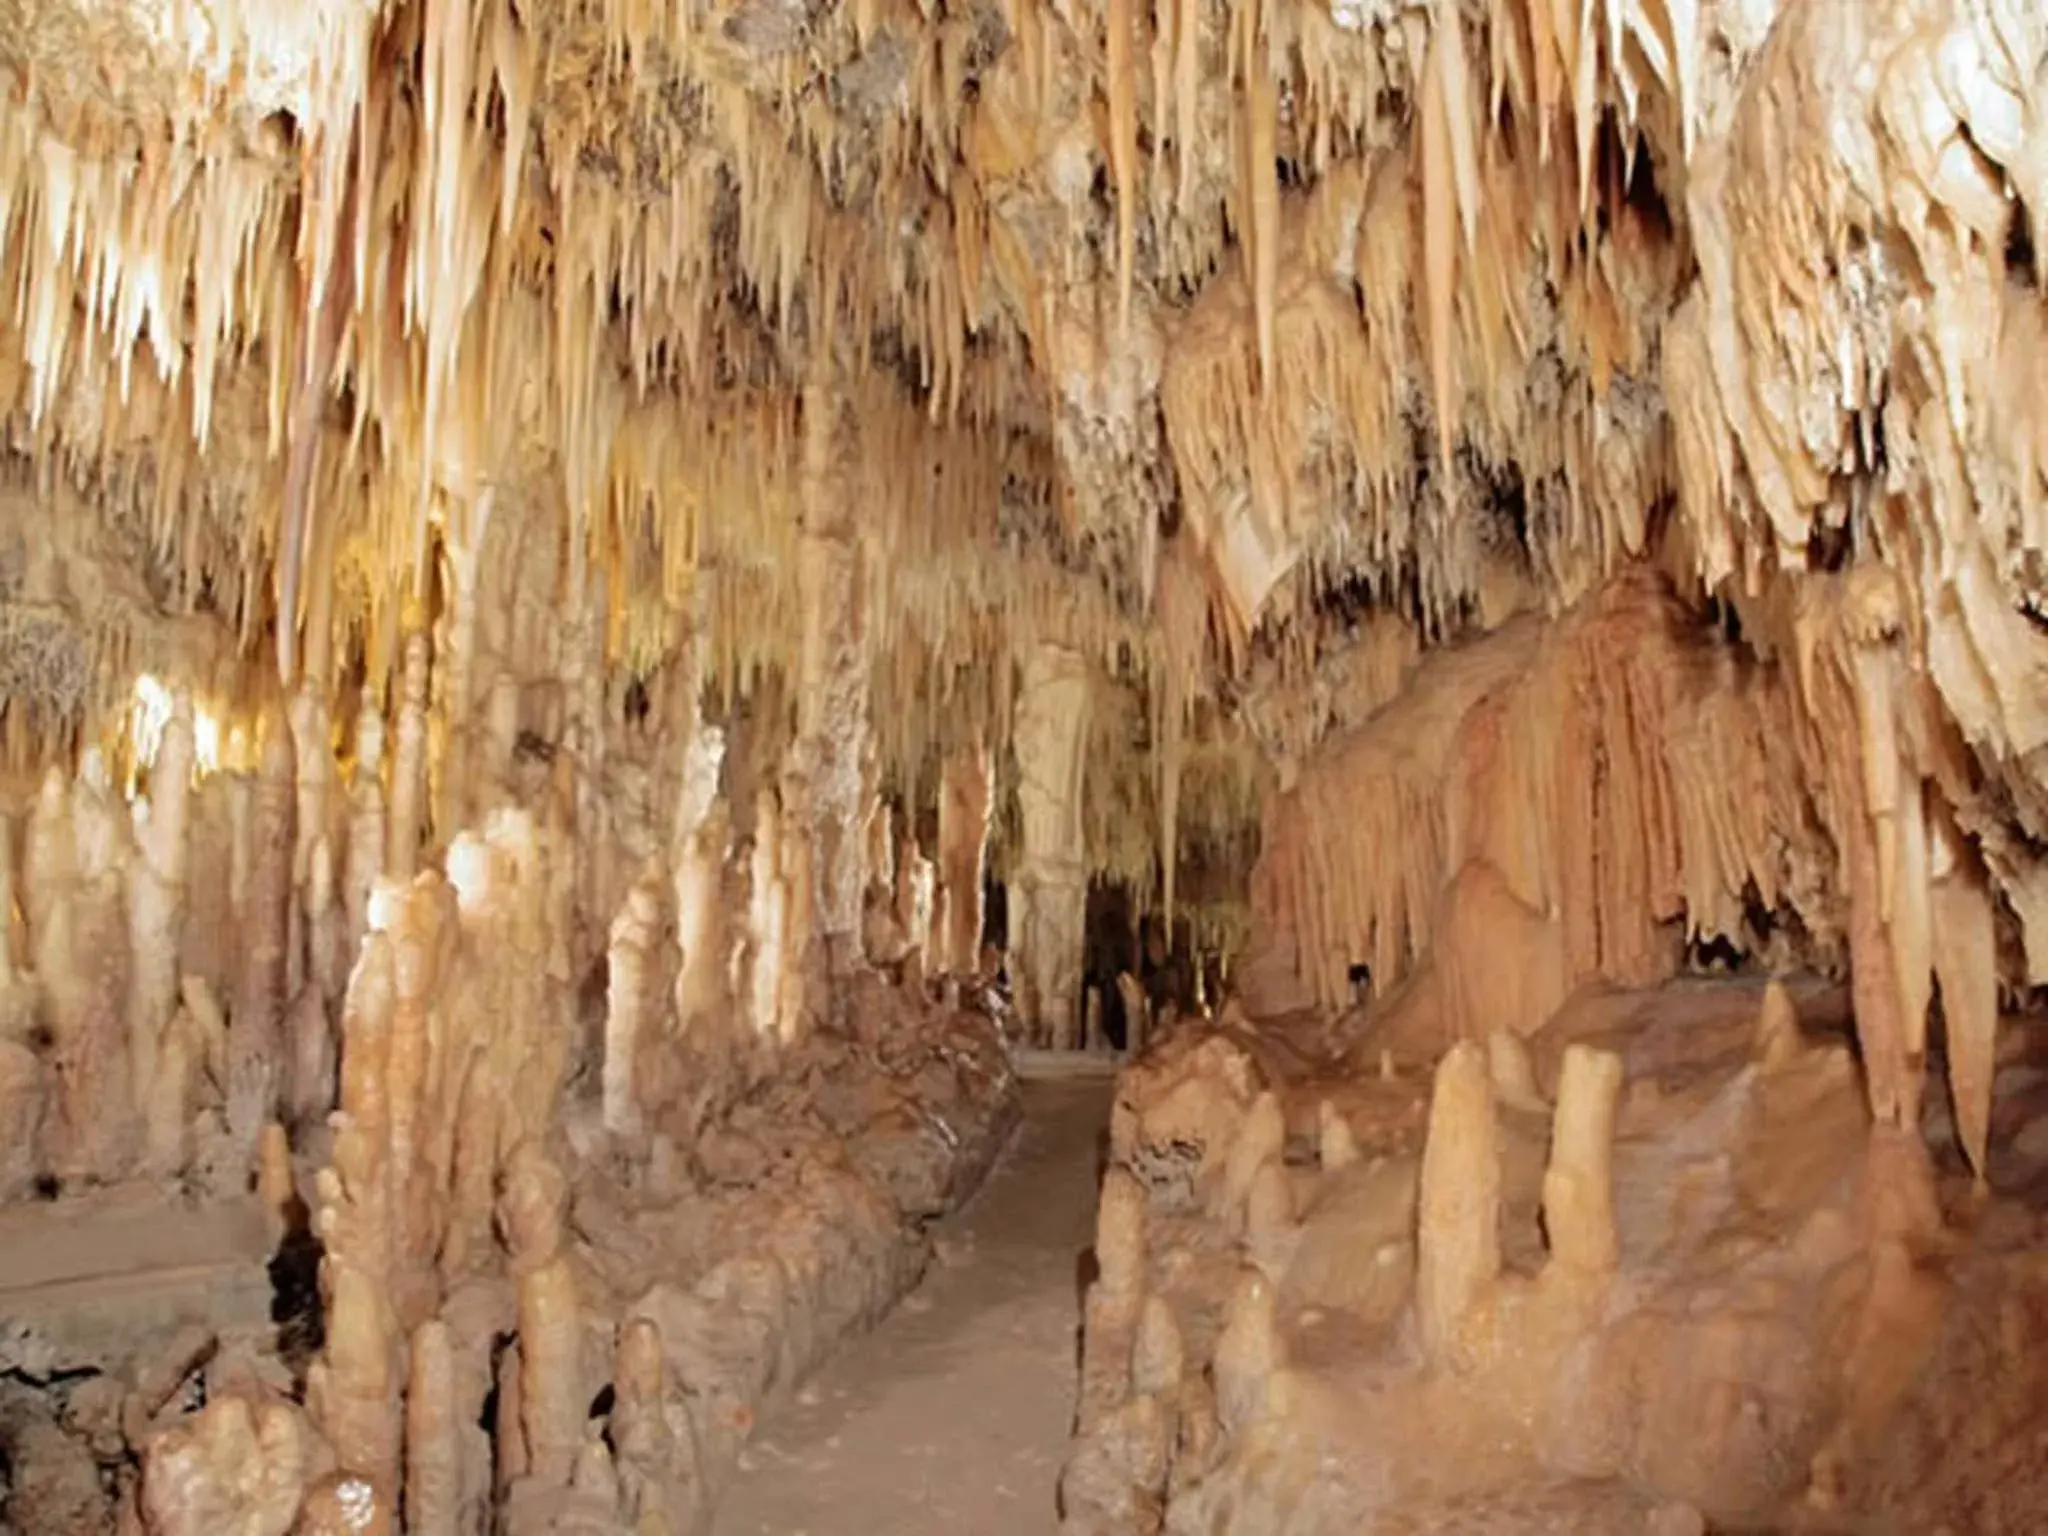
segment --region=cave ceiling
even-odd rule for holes
[[[285,675],[383,672],[438,591],[472,590],[485,547],[547,545],[548,602],[602,587],[612,659],[644,672],[693,632],[728,683],[783,663],[802,630],[790,571],[808,497],[856,505],[883,700],[932,712],[1033,643],[1077,647],[1188,711],[1215,702],[1284,755],[1345,654],[1397,623],[1396,654],[1582,596],[1621,562],[1651,555],[1785,642],[1846,560],[1890,567],[1888,603],[1972,745],[2012,758],[2048,743],[2036,594],[2048,582],[2037,238],[2048,202],[2048,21],[2026,0],[1031,1],[641,0],[0,0],[0,382],[16,528],[55,529],[67,582],[84,656],[204,610],[242,654],[276,653]],[[54,611],[20,552],[0,563],[11,648]],[[806,474],[801,423],[822,398],[845,406],[824,475]],[[62,667],[8,673],[29,697]]]

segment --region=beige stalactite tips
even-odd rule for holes
[[[1455,1365],[1463,1354],[1461,1336],[1469,1315],[1500,1275],[1501,1259],[1499,1230],[1501,1173],[1493,1093],[1484,1049],[1463,1041],[1447,1051],[1436,1070],[1420,1178],[1418,1209],[1416,1306],[1424,1347],[1433,1359]]]
[[[1622,1061],[1618,1055],[1575,1044],[1566,1049],[1560,1072],[1550,1155],[1542,1186],[1543,1213],[1553,1263],[1576,1275],[1595,1276],[1609,1274],[1619,1259],[1612,1186],[1612,1149],[1616,1108],[1622,1077]]]

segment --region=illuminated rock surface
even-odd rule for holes
[[[39,1531],[702,1531],[756,1425],[923,1272],[928,1228],[972,1196],[1017,1117],[1012,1067],[1048,1051],[1124,1049],[1099,1215],[1059,1517],[1074,1531],[1827,1528],[2028,1531],[2042,1503],[2048,936],[2048,11],[2024,0],[895,0],[0,0],[0,1235],[0,1490],[13,1526]]]

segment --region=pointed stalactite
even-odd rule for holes
[[[1137,203],[1139,195],[1137,73],[1136,75],[1133,0],[1106,0],[1106,62],[1110,131],[1109,160],[1116,201],[1116,229],[1118,321],[1120,335],[1129,331],[1135,268]]]
[[[1455,233],[1456,202],[1447,85],[1446,51],[1461,45],[1455,35],[1454,24],[1432,27],[1429,57],[1424,67],[1417,111],[1421,169],[1426,327],[1429,355],[1432,401],[1436,421],[1440,468],[1448,480],[1459,421],[1454,351],[1458,261]]]
[[[1246,246],[1253,292],[1261,393],[1270,401],[1274,388],[1276,360],[1275,326],[1281,255],[1278,168],[1278,104],[1261,5],[1252,0],[1238,9],[1243,36],[1241,65],[1246,95],[1245,160]]]
[[[1202,23],[1206,10],[1203,0],[1170,0],[1175,7],[1174,103],[1176,112],[1177,165],[1176,206],[1182,217],[1191,214],[1200,159],[1199,143]]]

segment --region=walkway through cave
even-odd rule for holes
[[[715,1523],[715,1536],[937,1536],[1041,1536],[1055,1528],[1054,1492],[1072,1426],[1083,1266],[1093,1242],[1099,1167],[1111,1090],[1107,1077],[1036,1080],[1024,1083],[1025,1119],[1017,1140],[977,1199],[938,1229],[938,1257],[922,1286],[871,1334],[849,1346],[782,1411],[761,1425]]]

